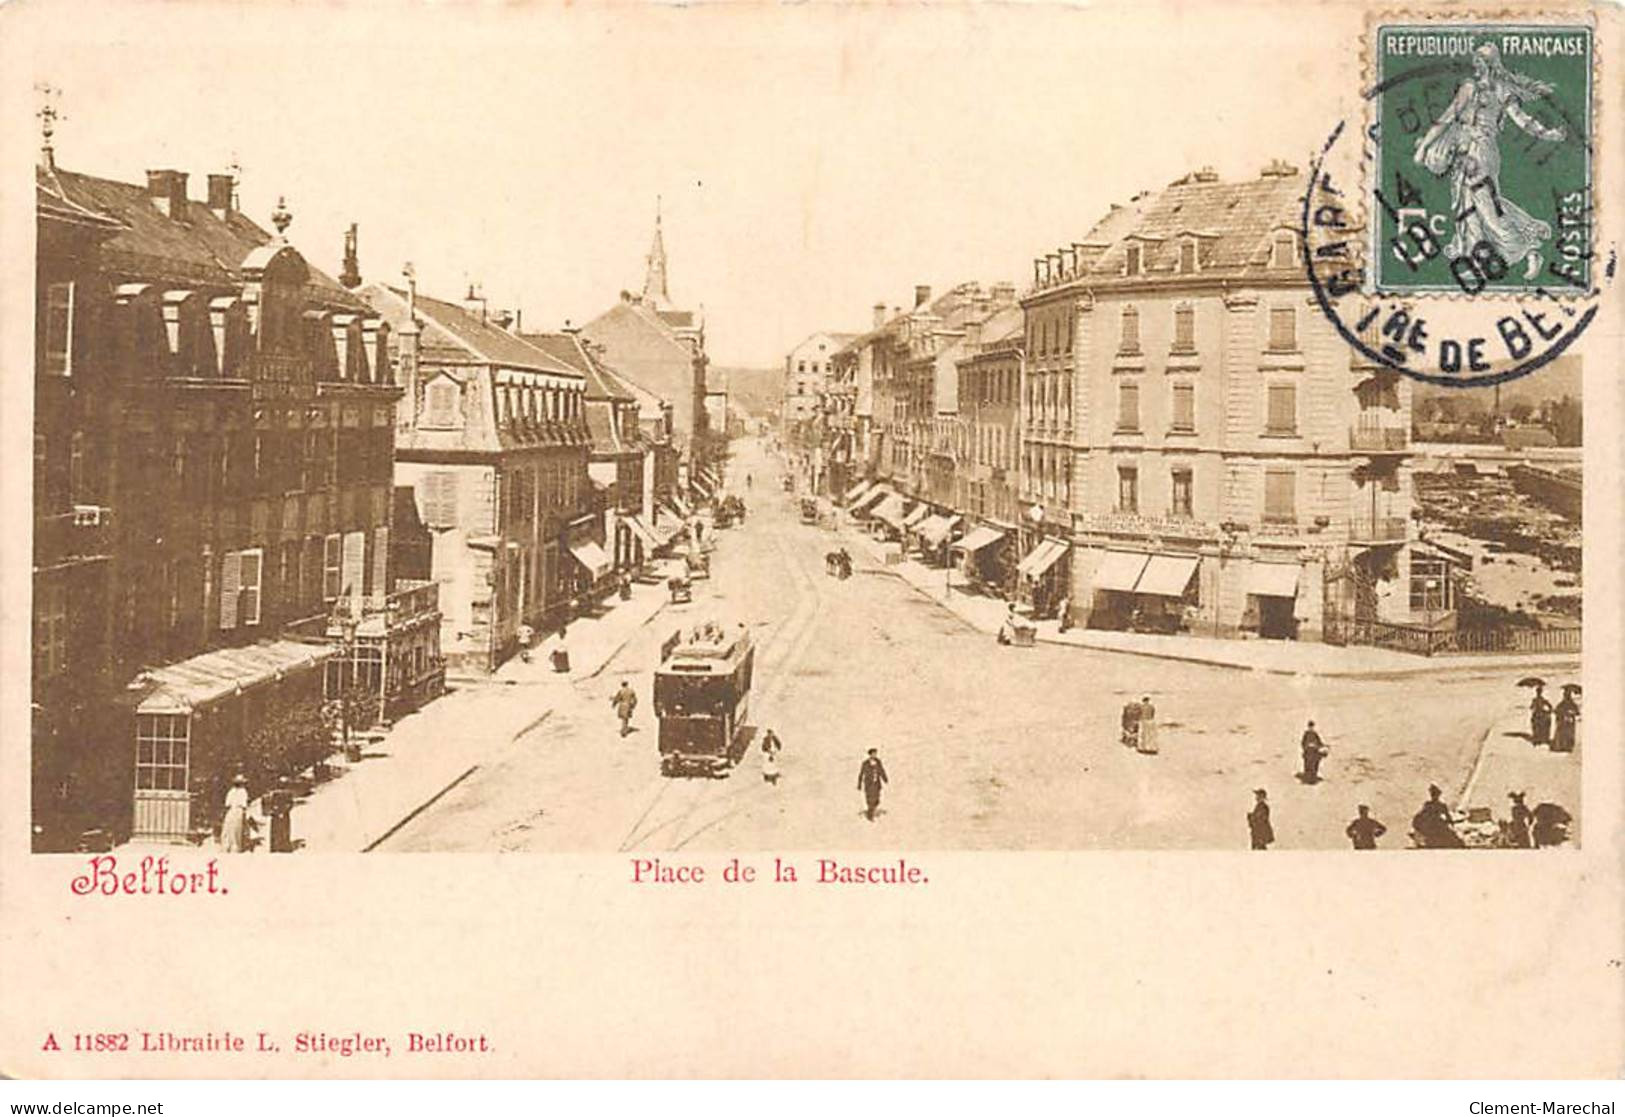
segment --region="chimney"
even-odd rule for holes
[[[1016,297],[1016,284],[1009,282],[997,282],[991,288],[992,299],[995,306],[1002,306],[1015,303]]]
[[[463,304],[463,309],[468,313],[477,317],[484,323],[487,316],[487,302],[478,283],[470,283]]]
[[[362,280],[359,272],[357,243],[358,227],[356,223],[352,223],[345,232],[342,267],[338,279],[341,285],[348,289],[353,290],[361,286]],[[213,186],[213,176],[211,176],[211,191]]]
[[[872,306],[872,329],[879,329],[883,327],[887,319],[886,308],[884,302],[878,302]]]
[[[915,290],[915,295],[914,308],[918,309],[922,307],[930,301],[932,289],[929,285],[916,285]]]
[[[983,325],[983,321],[979,319],[966,320],[963,327],[965,344],[968,349],[973,350],[980,345]]]
[[[174,220],[184,219],[187,196],[187,173],[166,169],[161,170],[148,170],[147,175],[149,196],[160,211]]]
[[[212,173],[207,176],[207,205],[223,221],[232,210],[232,197],[234,189],[233,175]]]
[[[508,330],[514,321],[514,316],[511,312],[504,309],[499,309],[491,314],[490,319],[491,323],[504,330]]]

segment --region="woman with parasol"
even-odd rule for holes
[[[1574,697],[1581,692],[1580,684],[1563,684],[1563,697],[1554,709],[1557,724],[1555,737],[1551,745],[1552,752],[1574,752],[1577,740],[1577,724],[1580,714],[1580,708]]]
[[[1532,744],[1537,746],[1549,743],[1551,732],[1553,709],[1552,705],[1544,696],[1544,680],[1534,677],[1526,677],[1518,682],[1519,687],[1534,687],[1535,693],[1530,703],[1530,739]]]

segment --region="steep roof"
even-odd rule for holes
[[[60,200],[60,208],[81,214],[90,213],[117,224],[120,229],[103,243],[100,255],[110,270],[154,279],[228,286],[242,282],[242,267],[251,255],[277,238],[237,210],[227,210],[223,219],[201,201],[188,198],[177,215],[166,214],[155,203],[146,186],[40,166],[36,170],[37,197]],[[323,303],[361,309],[362,301],[307,261],[309,271],[308,294]]]
[[[528,333],[519,335],[525,340],[580,373],[586,380],[586,398],[597,400],[631,401],[632,394],[605,376],[600,363],[581,342],[579,335],[572,332]]]
[[[1109,240],[1111,245],[1090,264],[1090,274],[1115,275],[1121,274],[1129,241],[1140,244],[1144,270],[1169,269],[1177,260],[1180,242],[1188,237],[1199,241],[1201,271],[1237,270],[1266,265],[1272,232],[1296,227],[1306,182],[1301,171],[1277,162],[1256,178],[1238,182],[1221,182],[1209,172],[1199,172],[1181,178],[1137,206],[1124,207],[1108,215],[1089,235],[1090,242]]]
[[[583,375],[578,369],[514,334],[476,315],[458,304],[419,294],[414,296],[417,315],[424,327],[419,343],[425,353],[466,362],[470,359],[495,366],[577,377]],[[362,296],[381,310],[380,302],[393,307],[393,316],[404,322],[407,291],[384,284],[368,284],[361,289]]]

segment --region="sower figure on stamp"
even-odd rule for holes
[[[1525,279],[1534,279],[1542,261],[1539,247],[1552,236],[1551,226],[1526,212],[1502,193],[1499,134],[1506,118],[1536,139],[1559,143],[1567,136],[1563,126],[1548,127],[1533,119],[1524,107],[1524,101],[1534,101],[1552,92],[1551,84],[1511,72],[1503,65],[1499,48],[1488,41],[1473,50],[1473,77],[1463,81],[1450,105],[1416,142],[1412,158],[1429,171],[1450,181],[1456,232],[1443,251],[1451,260],[1472,254],[1477,245],[1490,245],[1510,267],[1526,260]]]
[[[610,702],[615,709],[620,723],[620,736],[624,738],[630,731],[629,724],[638,702],[637,696],[627,682],[623,680],[615,694],[611,697]]]
[[[1302,783],[1309,784],[1319,783],[1319,770],[1322,759],[1328,754],[1329,750],[1316,730],[1314,720],[1309,720],[1301,739],[1302,770],[1299,776]]]
[[[870,748],[858,774],[858,788],[864,793],[866,805],[866,817],[873,822],[879,807],[882,787],[888,782],[888,776],[875,748]]]
[[[1351,821],[1345,829],[1345,833],[1351,841],[1353,850],[1377,850],[1377,840],[1386,833],[1386,825],[1370,816],[1370,807],[1364,803],[1357,806],[1357,818]]]
[[[1270,844],[1276,839],[1271,822],[1270,809],[1267,800],[1267,793],[1265,789],[1254,789],[1255,805],[1247,816],[1252,850],[1267,850]]]

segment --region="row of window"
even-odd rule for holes
[[[1264,435],[1277,437],[1293,437],[1297,435],[1297,386],[1292,383],[1272,383],[1266,386],[1266,407]],[[1178,380],[1169,383],[1170,412],[1169,433],[1193,434],[1196,429],[1195,385],[1192,381]],[[1118,385],[1118,407],[1115,434],[1142,434],[1141,407],[1141,385],[1138,377],[1121,380]]]
[[[1272,468],[1264,470],[1264,505],[1262,519],[1265,523],[1291,524],[1297,522],[1296,503],[1297,472],[1289,468],[1277,469]],[[1193,471],[1190,467],[1175,466],[1170,469],[1169,503],[1168,514],[1171,518],[1186,519],[1193,517]],[[1127,514],[1141,513],[1140,490],[1140,469],[1136,466],[1118,466],[1118,484],[1116,511]]]
[[[507,422],[523,418],[534,421],[573,422],[582,418],[582,391],[535,385],[503,384],[495,388],[498,421]],[[450,376],[440,376],[425,385],[424,409],[417,426],[426,429],[461,429],[466,421],[461,396],[464,387]]]
[[[1291,306],[1271,306],[1269,310],[1267,348],[1271,352],[1296,352],[1298,348],[1296,308]],[[1173,325],[1170,351],[1179,354],[1193,354],[1195,350],[1195,308],[1188,304],[1178,304],[1173,309]],[[1118,353],[1124,357],[1142,353],[1139,310],[1130,304],[1121,309]]]
[[[1270,267],[1278,269],[1295,267],[1298,261],[1297,238],[1289,233],[1281,233],[1274,237],[1271,244]],[[1187,236],[1180,240],[1178,247],[1178,271],[1182,274],[1193,274],[1199,271],[1204,257],[1201,237]],[[1145,274],[1149,248],[1144,245],[1131,243],[1125,247],[1124,275],[1133,277]]]

